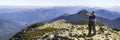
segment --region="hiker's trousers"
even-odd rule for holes
[[[88,26],[89,31],[88,35],[91,35],[91,31],[93,30],[93,35],[97,34],[96,33],[96,28],[95,27],[96,23],[92,21],[89,21]]]

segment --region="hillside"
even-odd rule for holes
[[[87,17],[86,13],[91,13],[87,10],[82,10],[77,13],[72,15],[66,16],[61,16],[52,20],[51,22],[53,22],[57,20],[61,20],[61,19],[65,20],[66,23],[70,23],[75,24],[80,23],[86,21],[85,23],[88,23],[87,19],[88,21],[88,15]],[[106,19],[102,17],[100,17],[96,15],[97,17],[96,16],[97,22],[96,20],[97,24],[108,26],[115,29],[120,29],[119,25],[120,23],[120,22],[115,23],[117,22],[115,21],[117,20],[118,21],[120,21],[120,20],[118,20],[117,19],[115,20],[113,20]],[[97,13],[96,12],[96,14],[97,14]],[[109,15],[109,17],[110,17],[110,16]]]
[[[21,22],[21,23],[14,21],[7,20],[3,19],[0,19],[0,39],[3,40],[8,40],[10,38],[20,30],[26,27],[23,26],[25,26],[24,23]]]
[[[119,13],[120,15],[120,12],[115,12],[103,9],[98,9],[100,10],[95,10],[97,16],[107,19],[112,20],[116,19],[116,18],[120,17]]]
[[[85,38],[88,32],[88,26],[86,25],[77,25],[68,23],[64,23],[64,20],[60,20],[52,23],[48,23],[44,25],[36,27],[36,28],[33,29],[35,30],[30,31],[23,35],[19,34],[18,34],[12,38],[10,39],[13,40],[18,39],[25,40],[23,39],[30,40],[83,40],[87,39]],[[106,26],[100,26],[98,25],[96,26],[97,34],[91,37],[92,39],[93,40],[119,40],[120,38],[120,31],[114,30]],[[45,33],[42,32],[44,31]],[[41,31],[42,29],[43,31]],[[29,33],[29,37],[28,35]],[[47,32],[48,31],[50,32]],[[42,33],[44,34],[41,34]],[[42,35],[39,35],[40,34]]]

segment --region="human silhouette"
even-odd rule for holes
[[[89,18],[88,27],[89,31],[88,36],[92,36],[91,32],[93,29],[93,35],[97,34],[96,33],[96,27],[95,29],[96,22],[96,18],[95,13],[96,12],[92,11],[93,12],[88,14]]]

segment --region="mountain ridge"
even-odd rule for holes
[[[84,20],[86,20],[88,23],[87,19],[88,21],[88,15],[87,17],[86,13],[91,13],[86,10],[82,10],[76,14],[71,15],[67,16],[64,17],[64,16],[56,18],[57,19],[52,19],[54,20],[50,22],[52,22],[58,20],[63,19],[67,22],[69,23],[73,23],[74,24]],[[109,26],[109,27],[117,29],[120,29],[119,26],[119,24],[114,22],[112,21],[114,20],[110,20],[97,16],[97,18],[95,19],[97,19],[96,23],[103,25]],[[119,21],[119,20],[118,19],[118,21]],[[116,25],[116,26],[115,27],[115,25]]]

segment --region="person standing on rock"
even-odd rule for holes
[[[96,27],[95,29],[96,22],[96,18],[95,13],[96,12],[92,11],[93,12],[88,14],[89,18],[88,27],[89,31],[88,36],[92,36],[91,32],[93,29],[93,35],[97,34],[96,33]]]

